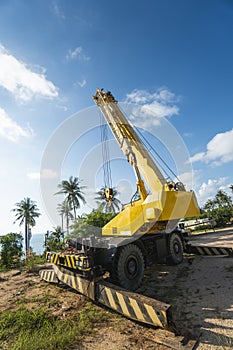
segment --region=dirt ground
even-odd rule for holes
[[[173,319],[177,328],[183,335],[188,333],[201,334],[198,350],[233,349],[233,296],[232,289],[233,257],[220,257],[186,256],[182,264],[177,266],[157,265],[149,268],[146,272],[143,284],[138,292],[172,305]],[[29,274],[25,272],[18,274],[17,271],[0,274],[0,311],[15,308],[22,300],[28,304],[49,305],[45,299],[51,298],[50,312],[61,317],[71,316],[88,301],[85,297],[76,293],[67,288],[63,288],[40,281],[38,274]],[[168,350],[167,346],[154,344],[153,337],[154,329],[148,328],[115,314],[111,311],[105,310],[108,317],[106,322],[100,327],[96,327],[91,334],[85,336],[79,346],[72,350],[91,350],[106,349],[111,350],[124,349],[147,350],[151,349]],[[227,235],[228,246],[233,246]],[[222,238],[217,235],[217,240]]]
[[[88,301],[87,298],[73,291],[69,288],[55,285],[51,285],[41,280],[38,274],[32,273],[20,272],[16,269],[9,272],[0,274],[0,312],[4,310],[10,310],[18,308],[21,303],[25,304],[29,307],[44,307],[51,314],[63,318],[68,317],[72,318],[72,315],[86,305]],[[146,339],[145,328],[129,320],[114,313],[109,310],[105,309],[106,319],[102,325],[93,329],[91,334],[85,336],[73,350],[100,350],[104,349],[113,350],[123,349],[125,350],[130,349],[135,350],[146,349],[151,350],[155,348],[155,343],[150,341],[150,339]],[[156,349],[161,350],[167,350],[167,347],[156,345]],[[98,305],[93,306],[103,311]]]

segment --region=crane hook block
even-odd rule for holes
[[[113,189],[111,188],[105,188],[104,193],[104,198],[105,198],[107,202],[111,201],[113,196]]]

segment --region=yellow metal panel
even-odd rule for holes
[[[105,288],[106,294],[108,298],[110,304],[113,309],[117,310],[117,306],[114,299],[112,294],[111,289],[107,288]]]
[[[76,289],[74,288],[78,287],[76,285],[75,277],[73,276],[71,276],[71,284],[72,288]]]
[[[117,298],[118,296],[119,303],[121,307],[124,314],[129,317],[131,316],[125,301],[123,295],[121,293],[117,292],[116,291]]]
[[[210,249],[207,247],[203,247],[204,252],[205,251],[207,255],[211,256],[212,255],[211,248]]]
[[[136,316],[139,321],[145,322],[145,319],[143,314],[136,300],[131,298],[129,298],[130,303],[134,311]]]
[[[184,218],[188,217],[199,216],[200,212],[194,192],[178,191],[164,191],[162,195],[161,206],[163,209],[159,220],[168,220]]]
[[[64,265],[70,267],[71,267],[70,259],[68,255],[65,257]]]
[[[219,250],[213,247],[212,249],[215,255],[220,255],[222,254],[218,251]]]
[[[150,317],[154,324],[159,325],[160,327],[164,327],[163,326],[158,317],[153,307],[149,305],[145,304],[144,305]],[[166,314],[165,312],[165,316],[166,318]]]
[[[78,288],[82,294],[86,294],[84,292],[83,284],[81,278],[76,277],[76,282],[78,286]]]
[[[200,255],[204,255],[203,249],[199,247],[196,247],[197,250]]]
[[[228,253],[226,249],[222,248],[220,248],[222,253],[223,254],[228,255]]]
[[[116,236],[122,235],[121,234],[121,232],[127,233],[127,235],[131,235],[133,234],[143,225],[144,221],[143,210],[140,204],[138,205],[139,204],[136,205],[128,206],[107,224],[103,227],[102,232],[103,235],[113,235],[113,231]],[[113,228],[117,228],[118,229],[114,231]]]
[[[63,280],[64,283],[67,283],[69,276],[68,274],[65,274]]]
[[[53,263],[55,264],[59,263],[58,262],[59,255],[57,254],[53,254]]]
[[[102,228],[102,236],[132,236],[137,233],[145,233],[157,223],[167,222],[173,220],[177,220],[181,218],[191,217],[200,215],[199,207],[198,206],[194,192],[178,191],[163,191],[161,200],[151,201],[152,197],[148,196],[145,202],[138,201],[133,204],[126,207],[107,224]],[[142,229],[146,224],[148,224],[147,230]]]

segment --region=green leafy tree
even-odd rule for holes
[[[23,253],[23,248],[22,243],[23,239],[21,235],[16,233],[10,233],[8,234],[0,237],[1,251],[0,256],[1,254],[0,264],[2,267],[11,268],[16,266],[19,265],[21,257],[22,257]]]
[[[214,219],[218,227],[224,227],[231,219],[233,215],[232,199],[231,198],[225,191],[221,190],[219,190],[215,196],[214,199],[209,199],[205,204],[203,207],[203,211],[206,213],[209,219]]]
[[[117,198],[118,192],[115,188],[112,189],[113,191],[110,199],[106,198],[105,188],[103,186],[97,193],[96,202],[98,206],[98,210],[104,213],[115,213],[119,212],[122,208],[122,204],[120,200]]]
[[[77,209],[80,208],[80,202],[86,203],[85,202],[85,200],[83,192],[84,186],[80,186],[80,180],[76,177],[70,176],[69,180],[63,180],[59,185],[58,183],[58,188],[60,188],[60,191],[55,194],[64,194],[65,196],[65,202],[68,203],[69,207],[72,208],[75,220],[77,216],[76,213]]]
[[[61,227],[59,226],[57,226],[53,231],[49,233],[49,231],[45,236],[45,246],[46,250],[53,251],[58,251],[60,250],[63,243],[64,237],[64,233]]]
[[[231,207],[232,205],[232,200],[230,196],[225,192],[223,190],[219,190],[216,195],[214,200],[216,204],[216,206],[220,208],[221,207],[228,207],[226,206]]]
[[[77,219],[71,226],[72,230],[71,235],[69,236],[76,237],[85,237],[93,235],[98,236],[100,236],[101,232],[101,228],[109,222],[115,215],[115,213],[104,213],[99,210],[97,210],[93,209],[91,213],[87,214],[84,214]]]
[[[18,221],[20,226],[24,223],[25,229],[25,251],[27,257],[27,252],[30,247],[31,229],[31,227],[34,227],[36,223],[35,218],[37,218],[41,215],[35,201],[33,201],[29,198],[28,197],[15,204],[16,206],[17,207],[12,210],[15,214],[16,219],[14,223]]]

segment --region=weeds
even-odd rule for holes
[[[33,296],[31,299],[32,302],[36,303],[40,303],[41,305],[50,306],[50,307],[53,306],[57,305],[59,303],[56,296],[45,293],[45,294],[37,296]]]
[[[25,267],[28,272],[36,273],[40,270],[42,263],[43,265],[46,261],[45,257],[41,257],[37,255],[33,254],[26,259],[22,262],[22,266]]]
[[[62,350],[70,349],[71,346],[77,344],[82,335],[93,330],[93,325],[103,321],[105,316],[103,312],[98,310],[90,304],[86,304],[88,305],[74,317],[71,319],[67,318],[63,319],[54,316],[50,316],[43,308],[39,308],[32,310],[28,309],[24,306],[22,306],[17,310],[3,311],[0,316],[0,345],[0,349],[17,350],[53,350],[57,349]]]

